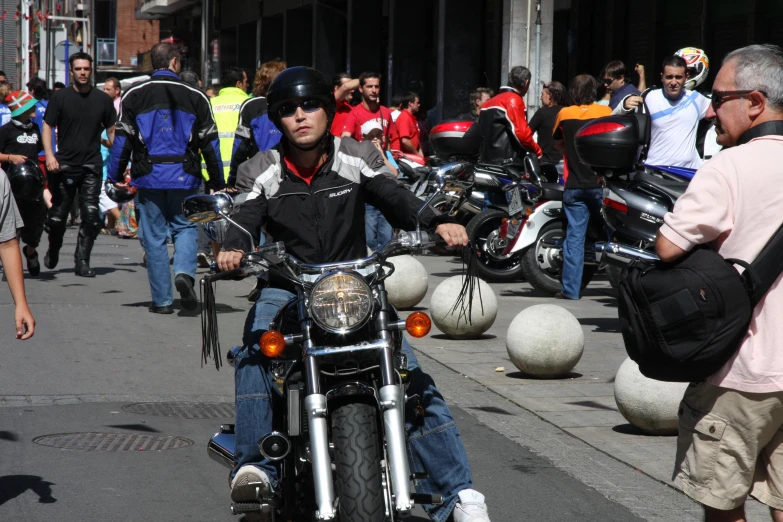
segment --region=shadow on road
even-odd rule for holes
[[[19,440],[19,439],[18,435],[14,432],[6,431],[0,431],[0,440],[5,440],[15,442]]]
[[[528,379],[543,380],[562,380],[582,378],[583,374],[575,372],[570,372],[564,375],[555,377],[541,377],[525,373],[520,371],[508,373],[507,372],[506,377],[516,379]]]
[[[612,407],[601,404],[595,401],[586,400],[584,401],[569,402],[565,404],[582,406],[593,409],[599,409],[611,411],[617,411],[617,408]]]
[[[476,338],[472,339],[452,339],[451,337],[444,334],[436,334],[429,337],[440,340],[447,340],[457,342],[464,341],[468,341],[470,342],[478,340],[487,340],[496,339],[497,337],[496,335],[488,334],[483,334]]]
[[[39,496],[39,503],[53,503],[58,500],[52,496],[52,486],[56,484],[45,481],[40,476],[24,475],[9,475],[0,477],[0,506],[22,494],[28,490],[31,490]]]
[[[37,280],[39,281],[48,282],[57,280],[57,275],[66,273],[73,274],[75,269],[71,266],[67,266],[57,270],[43,270],[38,276],[32,277],[25,271],[25,279]],[[126,269],[117,269],[109,267],[92,267],[97,276],[107,275],[114,272],[121,271],[134,273],[137,271]],[[65,286],[75,286],[76,284],[72,285],[62,285]],[[84,284],[78,283],[82,286],[86,286]]]
[[[108,425],[105,427],[111,428],[127,430],[132,431],[139,432],[160,433],[160,430],[155,429],[145,424],[120,424],[118,425]]]
[[[513,415],[513,414],[501,408],[496,407],[492,406],[482,406],[480,407],[469,407],[469,409],[504,415]]]
[[[432,273],[428,274],[431,276],[440,277],[451,277],[457,275],[462,275],[464,271],[461,269],[453,269],[449,272],[440,272]]]
[[[617,317],[606,317],[602,318],[580,318],[579,321],[582,326],[596,326],[593,332],[601,332],[614,333],[618,332],[619,320]]]

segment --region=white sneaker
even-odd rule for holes
[[[256,489],[260,484],[262,497],[267,496],[271,489],[271,484],[266,472],[256,466],[250,465],[245,465],[240,468],[231,483],[231,500],[237,503],[252,502],[257,502]]]
[[[487,507],[484,501],[485,497],[480,493],[472,489],[465,489],[458,493],[459,501],[455,506],[453,513],[453,518],[454,522],[490,522],[488,515]]]

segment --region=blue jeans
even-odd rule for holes
[[[197,225],[187,221],[182,212],[182,202],[186,196],[197,193],[197,189],[166,190],[148,189],[138,189],[137,208],[139,212],[139,230],[146,256],[147,269],[153,304],[157,306],[164,306],[173,304],[171,268],[166,240],[170,233],[175,249],[173,263],[174,275],[184,273],[194,279],[197,265]]]
[[[445,522],[453,510],[460,491],[473,487],[472,476],[466,453],[450,411],[430,376],[423,372],[409,344],[404,339],[402,349],[407,356],[410,375],[407,396],[418,394],[425,412],[423,426],[416,425],[413,400],[406,406],[406,429],[411,472],[427,472],[428,478],[415,480],[415,491],[426,494],[442,494],[444,502],[441,506],[424,506],[431,519],[437,522]],[[235,360],[236,410],[235,437],[236,465],[232,477],[242,465],[252,464],[263,468],[268,474],[273,485],[277,485],[277,467],[261,456],[258,447],[259,439],[273,430],[273,410],[281,411],[283,400],[274,385],[269,371],[269,360],[259,352],[258,341],[280,308],[294,296],[290,292],[275,288],[264,288],[247,318],[242,346]]]
[[[393,238],[393,229],[381,212],[377,208],[365,203],[366,216],[365,214],[365,222],[366,244],[373,252],[384,245]]]
[[[588,225],[590,219],[601,219],[600,212],[602,205],[602,188],[592,189],[565,189],[563,196],[563,205],[567,221],[567,229],[563,252],[562,295],[568,299],[580,299],[584,262],[584,255],[585,241]]]

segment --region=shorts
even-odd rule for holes
[[[719,387],[706,383],[695,383],[687,388],[679,410],[679,431],[674,476],[679,481],[684,493],[699,503],[720,510],[729,510],[742,506],[748,495],[773,508],[783,511],[783,391],[768,393],[748,393]]]
[[[106,192],[104,183],[102,184],[99,202],[100,211],[105,214],[108,211],[115,208],[118,208],[118,204],[114,201],[109,198]]]

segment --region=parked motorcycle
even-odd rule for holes
[[[270,368],[285,403],[277,429],[259,440],[260,453],[279,466],[280,487],[270,496],[262,497],[258,487],[256,502],[231,505],[232,513],[262,513],[274,520],[306,522],[338,519],[342,522],[385,522],[408,516],[414,504],[441,504],[440,495],[412,493],[411,480],[421,475],[409,470],[404,429],[405,403],[419,399],[405,394],[408,371],[406,356],[400,352],[403,331],[416,338],[428,334],[432,323],[425,313],[417,312],[400,321],[388,300],[383,281],[394,272],[389,256],[422,251],[434,243],[417,225],[416,232],[402,232],[377,252],[366,258],[337,263],[305,264],[288,254],[282,242],[267,244],[243,255],[242,268],[202,278],[204,342],[203,351],[221,364],[212,283],[244,274],[273,273],[295,285],[297,296],[281,309],[259,341],[260,350],[272,360]],[[231,220],[232,199],[224,194],[190,196],[182,206],[190,222],[210,222],[221,218],[247,233]],[[473,184],[468,163],[449,163],[429,175],[440,190],[467,189]],[[234,464],[234,426],[222,426],[209,442],[209,456],[231,468]],[[356,476],[361,478],[362,487],[354,487]]]
[[[587,124],[576,133],[575,142],[577,153],[582,161],[604,177],[603,214],[612,243],[637,251],[645,251],[654,255],[656,234],[663,222],[664,215],[672,210],[677,199],[684,193],[696,170],[677,167],[643,165],[649,141],[649,117],[643,107],[640,111],[629,116],[615,116],[597,119]],[[606,273],[611,285],[616,288],[624,263],[612,263],[612,256],[598,256],[611,261],[606,264]],[[594,249],[601,251],[605,250],[605,245],[597,244]]]
[[[479,273],[497,279],[496,273],[490,272],[500,261],[507,267],[519,267],[515,272],[506,272],[507,280],[514,280],[522,276],[538,291],[552,296],[561,289],[562,254],[562,242],[565,236],[566,222],[562,207],[563,185],[548,180],[558,180],[559,173],[555,166],[550,164],[540,165],[535,155],[526,155],[523,170],[508,165],[503,168],[514,171],[515,180],[503,188],[508,202],[507,206],[493,206],[491,210],[476,217],[469,226],[468,234],[472,241],[481,246],[478,266]],[[585,256],[582,285],[586,287],[597,269],[592,252],[588,250]],[[599,226],[592,223],[587,234],[594,240],[601,239]],[[487,234],[485,240],[482,232]]]

